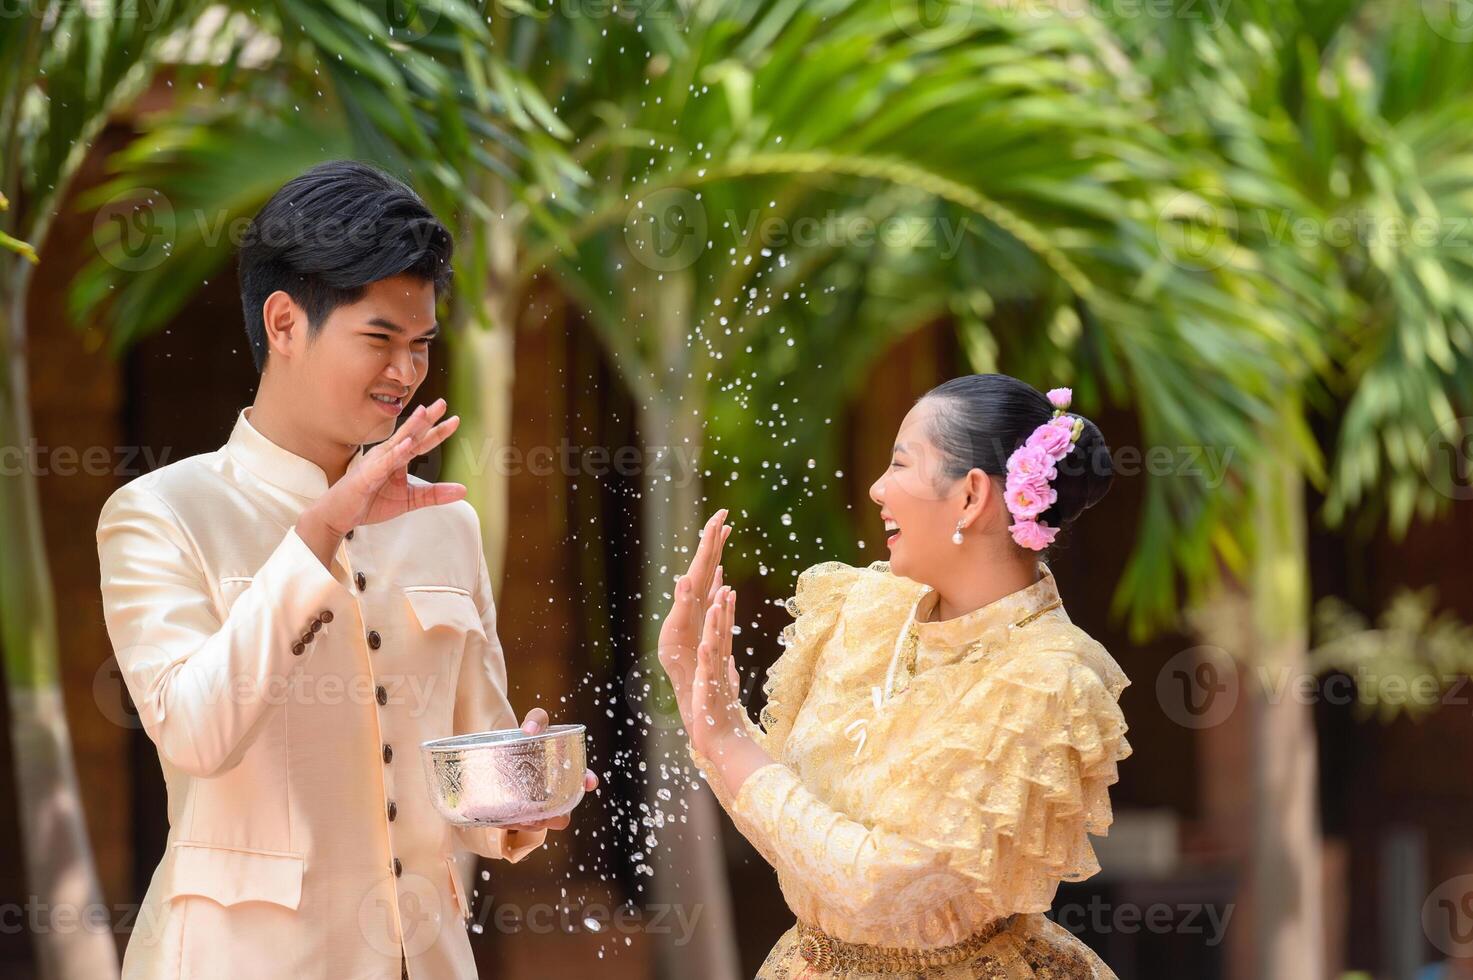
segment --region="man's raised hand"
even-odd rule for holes
[[[411,484],[408,479],[408,464],[414,457],[435,449],[458,428],[459,418],[455,415],[441,421],[447,407],[443,398],[427,406],[419,406],[391,436],[368,451],[359,465],[350,470],[300,515],[297,527],[300,536],[327,566],[342,536],[357,526],[382,522],[419,508],[450,503],[466,497],[466,487],[456,483]]]

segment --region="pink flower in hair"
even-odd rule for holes
[[[1052,492],[1048,481],[1038,476],[1022,476],[1015,474],[1009,476],[1006,481],[1004,498],[1011,514],[1020,515],[1020,508],[1026,509],[1035,501],[1046,501]]]
[[[1057,498],[1057,492],[1045,484],[1041,486],[1031,481],[1013,486],[1007,490],[1005,496],[1009,511],[1016,517],[1033,518],[1051,507]]]
[[[1029,489],[1041,496],[1046,493],[1050,485],[1051,479],[1048,474],[1055,471],[1051,460],[1046,463],[1048,469],[1025,473],[1013,471],[1008,473],[1004,483],[1007,490],[1022,489]]]
[[[1008,510],[1018,520],[1008,528],[1017,544],[1030,549],[1042,550],[1052,543],[1059,529],[1039,522],[1037,517],[1057,502],[1058,493],[1050,484],[1058,475],[1055,464],[1070,452],[1082,429],[1083,420],[1065,413],[1072,399],[1072,389],[1057,388],[1049,390],[1046,397],[1055,409],[1053,417],[1038,426],[1007,460],[1004,499]]]
[[[1056,479],[1057,473],[1053,458],[1038,448],[1025,445],[1016,449],[1007,462],[1008,479],[1012,481],[1013,477],[1026,478],[1037,476],[1045,480]]]
[[[1030,519],[1018,521],[1009,528],[1015,541],[1021,546],[1035,550],[1041,550],[1051,544],[1059,530]]]
[[[1026,447],[1040,450],[1055,460],[1063,458],[1069,451],[1072,446],[1073,419],[1066,416],[1060,416],[1040,426],[1029,436],[1025,443]]]

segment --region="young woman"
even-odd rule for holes
[[[797,619],[784,630],[785,651],[769,672],[760,728],[739,704],[739,681],[731,654],[736,594],[723,584],[719,554],[731,530],[721,510],[709,522],[662,631],[660,658],[673,682],[695,761],[738,828],[773,866],[797,923],[775,946],[758,973],[759,980],[803,977],[1114,978],[1113,973],[1080,941],[1046,917],[1059,880],[1081,881],[1099,870],[1087,833],[1104,834],[1112,819],[1107,788],[1117,780],[1116,763],[1131,754],[1117,698],[1129,681],[1107,651],[1069,620],[1044,557],[1054,537],[1103,496],[1113,479],[1109,451],[1096,425],[1068,410],[1070,391],[1056,388],[1047,395],[1007,375],[976,375],[950,381],[922,397],[902,423],[890,466],[870,489],[889,533],[890,560],[861,569],[830,561],[804,571],[787,608]]]

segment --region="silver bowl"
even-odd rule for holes
[[[420,743],[431,797],[436,810],[450,823],[461,826],[495,826],[546,821],[569,813],[583,798],[586,763],[585,726],[578,724],[554,725],[535,735],[512,729],[453,736]]]

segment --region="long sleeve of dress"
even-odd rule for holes
[[[281,710],[280,694],[313,655],[313,643],[296,644],[317,629],[330,629],[336,615],[351,623],[351,594],[291,528],[284,533],[280,543],[233,602],[223,621],[190,538],[166,502],[145,486],[129,485],[112,494],[100,514],[97,533],[104,615],[120,670],[143,727],[163,758],[183,772],[202,778],[214,777],[237,766],[269,713]]]
[[[862,821],[818,799],[789,767],[779,762],[761,768],[744,782],[728,808],[738,828],[776,869],[797,916],[833,934],[879,944],[914,942],[917,935],[939,944],[954,941],[1011,912],[1047,912],[1059,881],[1083,879],[1099,870],[1087,833],[1104,834],[1112,819],[1106,787],[1116,781],[1116,762],[1130,753],[1116,699],[1095,671],[1075,654],[1044,654],[1022,658],[954,697],[941,730],[953,733],[942,741],[903,748],[921,779],[857,787],[854,794],[873,804]]]
[[[734,801],[712,761],[687,742],[688,753],[694,765],[702,774],[723,809],[729,813],[733,810]],[[753,738],[759,745],[765,746],[767,736],[761,727],[744,715],[743,719],[749,737]]]
[[[468,632],[468,643],[461,663],[453,716],[454,733],[461,734],[518,727],[519,722],[507,696],[507,678],[504,654],[496,629],[496,612],[488,569],[482,552],[474,601],[480,617],[479,627]],[[517,863],[544,844],[547,831],[543,830],[532,832],[485,828],[456,827],[456,835],[465,848],[482,856]]]
[[[833,935],[860,937],[874,945],[909,945],[916,936],[933,936],[937,946],[975,931],[991,919],[988,912],[972,923],[927,921],[938,915],[954,920],[962,918],[967,903],[960,901],[974,890],[969,878],[951,865],[948,851],[931,848],[898,834],[854,820],[815,797],[788,766],[775,762],[756,771],[743,783],[729,811],[736,826],[774,868],[784,883],[802,882],[801,890],[786,889],[808,897],[794,913]]]

